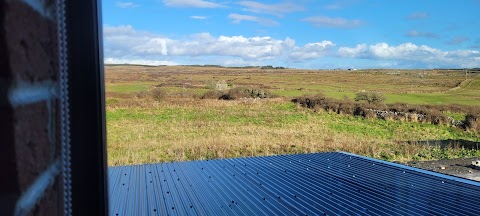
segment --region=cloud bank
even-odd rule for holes
[[[373,45],[360,44],[354,47],[342,47],[338,49],[338,57],[350,58],[371,59],[389,60],[400,61],[405,63],[409,62],[416,65],[423,62],[423,65],[431,65],[434,67],[478,67],[480,58],[480,51],[466,50],[444,51],[424,45],[419,46],[412,43],[404,43],[396,46],[392,46],[386,43],[378,43]]]
[[[365,60],[376,60],[368,67],[396,67],[400,66],[408,68],[417,67],[480,67],[480,52],[476,50],[460,50],[446,51],[423,45],[419,45],[408,42],[397,45],[393,45],[382,42],[374,44],[358,44],[352,47],[344,46],[339,47],[331,40],[314,41],[303,44],[297,44],[293,38],[278,39],[268,36],[258,37],[260,36],[246,37],[241,35],[227,36],[223,35],[215,36],[208,33],[201,33],[189,35],[181,38],[173,38],[144,31],[139,31],[128,25],[126,26],[104,26],[105,62],[111,63],[151,64],[156,65],[195,64],[216,64],[232,66],[253,65],[280,65],[290,67],[306,67],[317,64],[326,65],[326,59],[336,58],[336,62],[347,62]]]

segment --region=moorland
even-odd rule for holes
[[[480,149],[462,145],[458,140],[480,142],[480,73],[457,70],[388,70],[380,69],[358,70],[313,70],[258,68],[228,68],[218,67],[106,65],[105,73],[108,164],[119,165],[208,159],[333,151],[345,151],[390,161],[430,160],[480,156]],[[371,92],[381,95],[382,99],[376,102],[357,100],[359,92]],[[424,141],[440,141],[453,140],[449,145],[427,145]],[[377,111],[395,113],[387,117]]]

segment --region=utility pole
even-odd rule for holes
[[[467,68],[464,68],[465,74],[465,80],[467,80],[467,76],[468,72]]]

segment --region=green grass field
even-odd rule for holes
[[[446,105],[453,104],[480,106],[480,77],[470,77],[466,82],[464,77],[441,72],[429,74],[428,80],[417,77],[418,73],[407,71],[408,74],[394,77],[395,83],[383,83],[395,76],[382,73],[361,73],[357,74],[334,72],[328,74],[317,72],[296,70],[264,73],[260,70],[241,70],[217,69],[170,67],[166,68],[158,67],[116,67],[107,69],[106,77],[107,105],[108,165],[119,165],[218,158],[332,151],[345,151],[391,161],[425,160],[445,158],[480,156],[480,150],[471,150],[456,146],[445,148],[407,144],[408,141],[460,139],[480,142],[480,133],[472,131],[467,131],[452,127],[425,123],[405,122],[363,118],[324,112],[318,112],[300,107],[290,102],[291,97],[322,92],[329,97],[338,98],[353,98],[355,92],[363,89],[384,92],[387,98],[387,103],[436,104]],[[263,88],[283,97],[271,99],[246,99],[230,101],[199,99],[211,86],[212,80],[225,80],[235,86],[255,86]],[[159,84],[165,95],[159,102],[147,94]],[[460,119],[465,114],[450,111],[447,115]],[[139,92],[148,92],[140,97]]]

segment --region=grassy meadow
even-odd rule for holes
[[[372,119],[307,109],[290,102],[293,97],[322,93],[329,97],[340,99],[353,99],[355,93],[362,90],[382,92],[387,98],[386,103],[397,103],[447,105],[454,104],[480,110],[480,76],[475,74],[467,75],[457,71],[389,70],[347,71],[323,71],[286,69],[275,70],[168,66],[158,67],[128,66],[106,66],[106,93],[108,165],[120,165],[219,158],[332,151],[345,151],[391,161],[427,160],[445,158],[480,156],[480,150],[451,146],[447,148],[406,143],[412,141],[459,139],[480,142],[480,132],[459,129],[454,127],[427,123],[407,122]],[[199,99],[203,94],[214,89],[220,80],[231,86],[253,87],[269,91],[278,97],[263,99],[248,98],[233,100]],[[450,111],[446,114],[460,121],[464,113]]]

